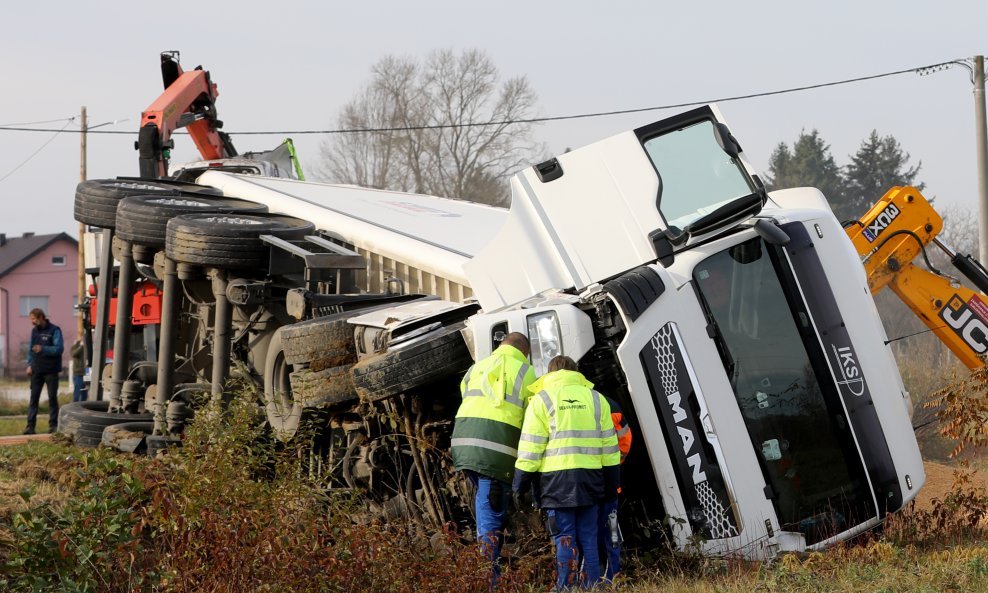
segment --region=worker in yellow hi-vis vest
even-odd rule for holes
[[[465,472],[476,488],[475,507],[478,540],[486,557],[492,561],[492,584],[499,574],[498,564],[517,450],[526,403],[531,395],[529,387],[535,380],[534,372],[527,358],[530,346],[526,336],[516,331],[508,334],[490,356],[477,362],[468,370],[461,383],[462,402],[456,415],[451,444],[454,467]]]
[[[547,511],[548,528],[556,546],[557,591],[574,586],[593,587],[601,582],[601,570],[598,551],[598,504],[616,497],[618,492],[620,452],[608,402],[579,371],[576,362],[565,356],[557,356],[550,361],[547,373],[532,385],[533,395],[526,410],[512,488],[519,508],[525,506],[524,498],[534,484],[539,506]],[[578,571],[582,560],[584,570],[582,578]]]

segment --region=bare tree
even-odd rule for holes
[[[514,123],[533,117],[537,97],[525,77],[512,78],[500,83],[499,71],[487,55],[476,49],[456,54],[449,49],[432,53],[423,64],[411,58],[385,57],[373,67],[371,81],[344,108],[339,117],[339,128],[363,131],[340,134],[322,145],[323,176],[331,181],[430,194],[497,205],[507,205],[511,197],[504,177],[539,159],[545,149],[533,139],[533,123]]]
[[[338,120],[339,128],[349,130],[376,130],[341,134],[322,144],[321,150],[323,158],[321,175],[330,180],[381,189],[411,190],[409,180],[409,167],[404,157],[407,141],[404,133],[385,130],[410,126],[407,102],[411,97],[418,67],[411,61],[388,57],[374,66],[374,80],[343,108]]]

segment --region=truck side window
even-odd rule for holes
[[[491,329],[491,351],[495,350],[501,343],[508,333],[508,326],[507,322],[499,322],[501,323],[494,324]]]

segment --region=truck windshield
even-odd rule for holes
[[[784,253],[756,238],[704,259],[694,270],[693,280],[706,312],[718,331],[718,344],[742,414],[772,498],[783,530],[803,532],[808,545],[826,539],[877,515],[862,462],[829,371],[813,362],[813,352],[821,350],[801,297],[780,280],[779,273],[790,273]]]
[[[713,121],[705,120],[646,140],[643,145],[661,179],[660,212],[668,225],[683,228],[693,221],[738,198],[750,195],[753,191],[739,163],[726,154],[717,143]]]

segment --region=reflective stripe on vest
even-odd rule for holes
[[[555,417],[555,410],[551,399],[548,393],[544,389],[537,394],[542,401],[546,409],[549,422],[549,427],[550,435],[555,434],[556,430]]]
[[[524,408],[524,400],[521,398],[523,389],[525,377],[531,365],[523,364],[519,370],[513,383],[512,393],[504,394],[504,401],[512,404],[520,408]],[[478,388],[466,390],[462,393],[462,398],[473,397],[485,397],[483,391]],[[470,371],[466,374],[462,385],[465,386],[470,373],[473,367],[471,367]]]
[[[470,446],[482,448],[510,455],[514,457],[518,457],[518,450],[497,442],[476,438],[455,438],[451,440],[451,446],[455,447],[464,446]]]
[[[557,471],[582,467],[601,467],[606,456],[619,452],[615,430],[611,427],[603,429],[602,395],[594,390],[590,390],[593,407],[594,428],[559,430],[558,425],[557,411],[552,398],[547,391],[543,390],[536,394],[546,410],[548,436],[523,432],[520,439],[518,459],[520,463],[516,465],[526,471]],[[537,464],[537,468],[527,469],[528,462]]]
[[[538,443],[548,443],[548,437],[541,436],[537,435],[533,435],[526,433],[522,433],[520,440],[529,442]]]
[[[594,414],[596,425],[596,430],[600,433],[602,428],[601,417],[601,399],[602,397],[600,393],[594,390],[592,390],[593,403],[594,407]]]

